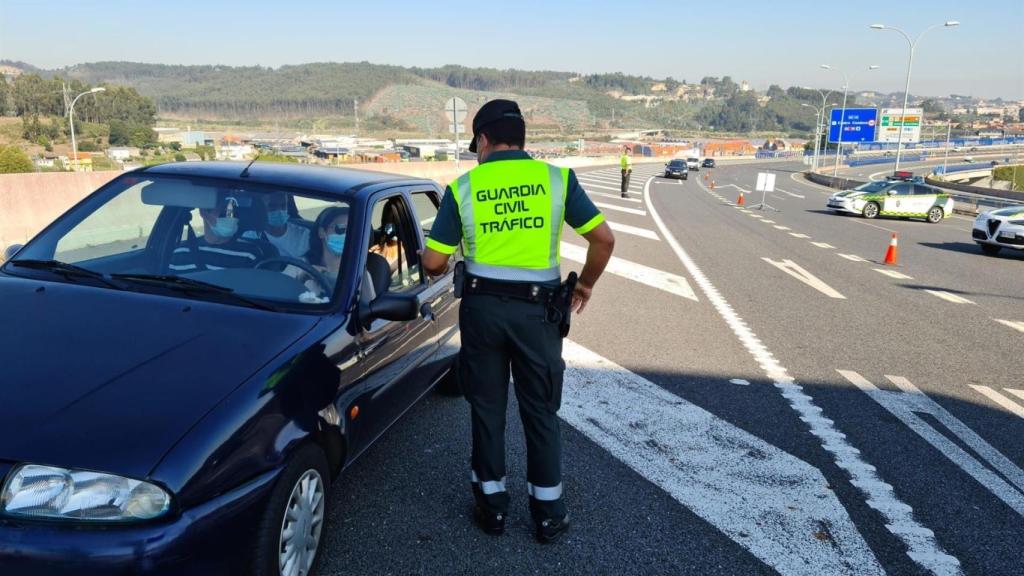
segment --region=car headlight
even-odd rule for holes
[[[150,483],[109,474],[39,465],[23,465],[9,476],[0,495],[0,512],[12,515],[48,519],[63,519],[85,521],[123,521],[146,520],[158,517],[167,512],[170,506],[170,495],[159,487]]]

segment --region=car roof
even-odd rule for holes
[[[374,171],[276,162],[253,162],[245,175],[241,176],[249,162],[212,161],[208,162],[179,162],[156,165],[139,169],[135,173],[213,178],[234,181],[240,184],[257,184],[290,188],[297,188],[335,195],[346,196],[358,195],[360,191],[372,191],[397,185],[420,184],[437,186],[432,180]]]

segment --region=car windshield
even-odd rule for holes
[[[861,185],[854,188],[855,191],[872,193],[881,191],[892,183],[879,181],[877,182],[869,182]]]
[[[119,177],[46,229],[3,267],[10,274],[51,274],[56,281],[89,283],[103,288],[158,293],[249,306],[271,308],[325,304],[332,299],[341,267],[350,210],[347,203],[297,191],[191,177],[135,174]]]
[[[685,165],[685,161],[679,160],[673,160],[668,164],[672,167],[681,167]]]

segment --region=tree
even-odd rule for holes
[[[1021,107],[1018,112],[1018,119],[1020,122],[1024,122],[1024,107]]]
[[[175,162],[185,162],[186,160],[186,156],[179,152],[174,155],[174,158]]]
[[[16,146],[0,146],[0,174],[34,172],[34,165],[25,152]]]
[[[6,80],[6,76],[0,75],[0,116],[5,116],[9,110],[8,101],[8,97],[10,92],[10,88]]]

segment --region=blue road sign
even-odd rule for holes
[[[878,114],[877,109],[870,108],[866,109],[856,108],[858,109],[847,108],[845,112],[845,117],[842,121],[842,142],[875,142]],[[828,138],[828,142],[838,142],[839,138],[842,109],[832,109],[831,113]]]

